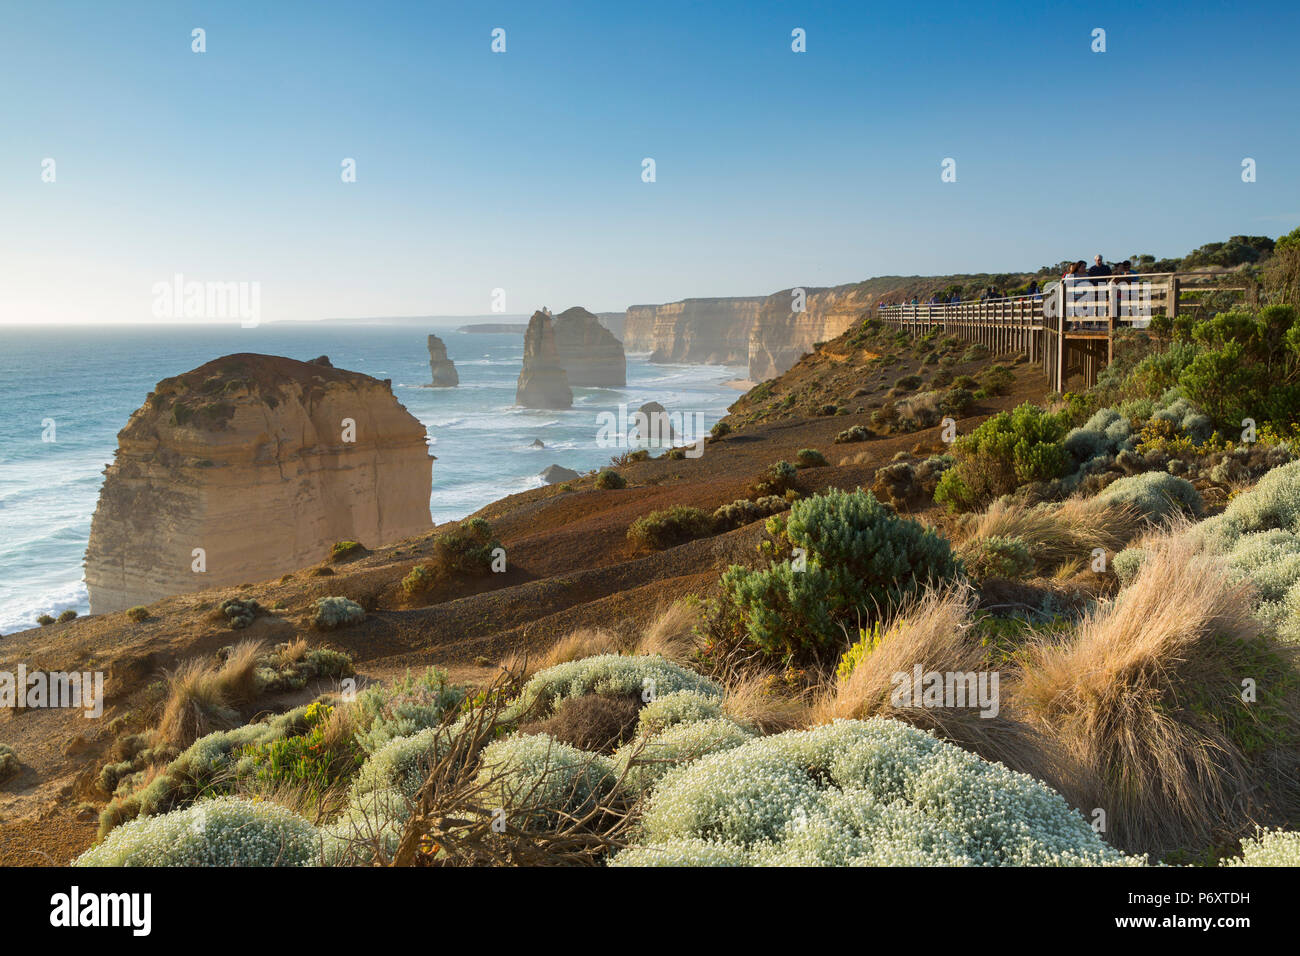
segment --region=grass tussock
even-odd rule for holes
[[[1072,498],[1059,504],[1047,503],[1032,506],[998,500],[983,512],[964,516],[953,531],[959,541],[958,554],[965,558],[974,553],[981,543],[993,538],[1018,539],[1025,544],[1040,573],[1047,574],[1066,568],[1080,568],[1089,561],[1094,549],[1103,548],[1110,554],[1121,548],[1145,528],[1140,512],[1133,505],[1101,502],[1094,499]]]
[[[636,654],[656,654],[679,663],[687,663],[693,658],[698,648],[697,629],[703,621],[703,611],[696,601],[677,601],[656,613],[652,622],[643,630],[636,643],[635,650]]]
[[[739,723],[752,727],[764,735],[804,728],[809,724],[810,709],[808,700],[802,696],[791,696],[772,688],[768,679],[761,676],[748,676],[726,684],[722,710]]]
[[[999,761],[1045,780],[1055,777],[1050,749],[1035,731],[1014,720],[1003,709],[1005,676],[990,660],[989,652],[973,634],[973,618],[976,596],[970,587],[927,591],[897,614],[874,648],[863,656],[847,676],[839,676],[817,693],[809,713],[811,725],[830,723],[836,719],[865,719],[875,716],[896,719],[930,731],[989,760]],[[983,716],[978,708],[902,706],[894,701],[897,674],[912,677],[918,664],[924,672],[976,674],[986,673],[992,690],[992,675],[997,675],[998,712]]]
[[[262,648],[261,641],[245,640],[233,646],[222,663],[217,666],[202,658],[191,659],[182,663],[166,675],[167,697],[157,731],[158,742],[182,749],[213,730],[236,726],[241,722],[239,708],[253,699],[256,692],[255,666]]]
[[[1252,614],[1249,589],[1229,582],[1217,560],[1201,553],[1187,535],[1169,534],[1148,541],[1148,556],[1136,578],[1121,595],[1086,614],[1067,642],[1047,638],[1025,650],[1022,673],[1012,693],[1017,712],[1053,739],[1066,764],[1062,787],[1075,806],[1106,810],[1108,841],[1123,847],[1157,853],[1219,845],[1237,826],[1261,813],[1261,784],[1273,786],[1273,798],[1294,807],[1294,767],[1279,766],[1275,755],[1295,751],[1296,718],[1293,662],[1278,658]],[[1290,685],[1286,701],[1273,700],[1254,709],[1241,698],[1245,678],[1277,688]],[[1259,749],[1253,762],[1245,752]]]

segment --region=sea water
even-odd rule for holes
[[[394,396],[426,426],[434,461],[430,513],[435,523],[463,518],[493,500],[542,485],[538,473],[553,463],[581,472],[604,465],[622,450],[600,440],[599,414],[627,406],[628,414],[652,400],[692,421],[698,412],[709,428],[739,395],[724,383],[745,376],[744,367],[650,364],[646,355],[629,355],[625,388],[574,388],[574,408],[562,411],[526,409],[513,405],[523,353],[523,334],[463,333],[437,320],[384,322],[273,323],[246,330],[236,325],[0,327],[0,635],[33,626],[39,613],[88,612],[82,564],[105,465],[113,460],[117,433],[158,382],[233,352],[258,352],[308,360],[324,354],[338,367],[392,380]],[[461,379],[458,388],[423,388],[430,380],[426,334],[440,335]]]

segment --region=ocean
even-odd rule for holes
[[[515,386],[523,355],[522,334],[460,333],[455,328],[479,318],[440,325],[435,321],[276,323],[245,330],[236,325],[58,327],[0,326],[0,635],[31,627],[40,613],[89,612],[81,565],[105,467],[113,459],[117,433],[158,382],[228,353],[255,351],[306,360],[324,354],[337,366],[392,380],[395,397],[428,429],[434,462],[430,510],[434,522],[460,519],[499,497],[541,486],[539,472],[553,463],[581,472],[606,464],[622,450],[598,446],[598,414],[626,405],[630,413],[651,400],[711,427],[740,394],[724,383],[746,377],[744,367],[650,364],[646,355],[629,355],[626,388],[574,388],[574,408],[565,412],[514,407]],[[431,379],[425,337],[430,332],[441,336],[458,371],[461,385],[450,389],[423,388]],[[539,438],[546,448],[530,447]]]

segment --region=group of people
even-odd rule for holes
[[[1086,279],[1109,278],[1115,281],[1132,281],[1127,278],[1139,274],[1133,269],[1131,260],[1125,260],[1113,266],[1107,265],[1101,255],[1097,254],[1094,258],[1093,266],[1088,266],[1084,260],[1080,260],[1069,265],[1061,278],[1062,282],[1073,282]]]
[[[1073,298],[1083,297],[1094,287],[1118,283],[1131,283],[1138,274],[1129,259],[1112,265],[1106,263],[1102,255],[1094,256],[1094,263],[1090,267],[1083,259],[1069,264],[1060,279]],[[955,305],[965,300],[955,291],[946,298],[938,291],[924,301],[918,296],[892,303],[881,301],[877,307],[881,310],[894,306],[943,305]],[[1010,296],[994,286],[988,286],[978,294],[979,302],[1004,299],[1016,296],[1026,296],[1041,299],[1045,290],[1033,279],[1024,291]]]

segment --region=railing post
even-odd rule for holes
[[[1167,304],[1166,313],[1168,318],[1172,320],[1178,316],[1179,309],[1180,283],[1179,279],[1177,275],[1171,275],[1168,283]]]

